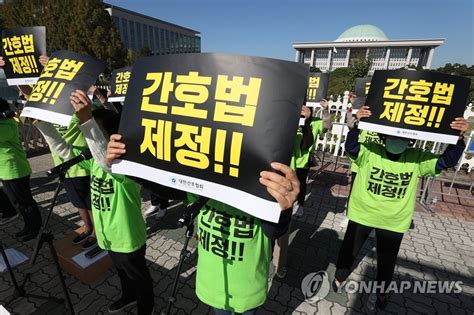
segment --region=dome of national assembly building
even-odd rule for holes
[[[388,39],[384,32],[379,28],[373,25],[367,24],[357,25],[350,28],[344,31],[335,41],[338,42],[347,42],[376,41],[384,41],[388,40]]]

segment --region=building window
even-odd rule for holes
[[[153,31],[154,29],[150,24],[148,27],[148,33],[150,49],[153,51],[153,54],[157,54],[155,53],[156,47],[156,43],[154,41]]]
[[[137,22],[136,21],[137,39],[137,50],[140,50],[143,46],[142,37],[141,24]]]
[[[130,46],[132,50],[136,51],[137,49],[136,43],[135,28],[135,23],[133,21],[129,21],[130,33],[130,40],[131,46]]]
[[[154,36],[155,38],[155,46],[156,54],[160,54],[161,52],[161,48],[162,42],[160,36],[161,30],[159,28],[155,28]]]
[[[148,29],[147,25],[143,24],[143,33],[144,47],[146,47],[150,48],[150,45],[148,35]]]
[[[122,18],[122,25],[121,30],[122,38],[124,45],[127,49],[130,48],[129,38],[128,33],[128,22],[126,19]]]
[[[165,30],[165,45],[166,49],[165,47],[166,54],[169,54],[170,50],[170,32],[167,30]]]

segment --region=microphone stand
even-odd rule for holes
[[[66,172],[69,168],[64,168],[60,170],[58,182],[52,201],[50,205],[48,214],[44,223],[40,229],[40,232],[36,240],[36,244],[30,263],[30,267],[33,267],[35,263],[40,250],[45,242],[47,243],[58,277],[59,277],[64,297],[66,301],[66,307],[71,315],[75,314],[71,300],[58,259],[58,256],[54,246],[54,236],[48,228],[48,224],[59,194],[62,188]],[[17,286],[15,276],[11,277],[15,287],[15,292],[11,299],[7,304],[9,304],[18,298],[26,297],[29,296],[37,298],[49,299],[53,299],[60,303],[64,303],[64,300],[52,297],[49,298],[30,295],[26,293],[25,288],[26,284],[30,278],[31,273],[27,273],[21,286]],[[4,259],[9,267],[5,254]],[[48,177],[52,174],[48,173]],[[3,247],[2,249],[2,257],[3,255]],[[12,271],[10,275],[14,275]]]
[[[181,272],[182,267],[185,260],[187,258],[192,254],[187,248],[190,240],[194,234],[194,221],[198,214],[200,209],[206,204],[209,198],[205,197],[199,197],[199,199],[193,203],[187,206],[182,216],[178,221],[178,226],[181,227],[186,226],[186,230],[185,235],[186,236],[184,244],[180,254],[180,257],[172,289],[172,293],[168,300],[168,305],[166,311],[161,313],[163,315],[169,315],[172,307],[176,301],[176,296],[177,288]]]

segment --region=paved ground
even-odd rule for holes
[[[396,280],[414,280],[462,281],[462,292],[457,294],[416,294],[407,292],[392,295],[385,313],[456,314],[474,313],[474,240],[474,225],[473,204],[460,198],[447,198],[439,200],[433,208],[433,214],[419,208],[414,217],[414,227],[404,238],[399,255],[395,275]],[[268,300],[258,314],[351,314],[366,313],[367,294],[331,293],[315,305],[305,302],[300,288],[301,281],[307,273],[326,270],[331,280],[335,269],[334,265],[345,229],[341,226],[348,188],[347,168],[330,166],[315,175],[304,216],[294,221],[291,227],[289,269],[286,278],[282,280],[275,278],[271,283]],[[170,293],[173,277],[184,238],[184,230],[176,228],[175,222],[182,209],[177,207],[161,220],[149,222],[149,237],[147,243],[147,258],[155,283],[156,306],[159,311],[166,306],[166,298]],[[109,303],[119,296],[119,282],[113,271],[109,271],[92,285],[85,285],[66,274],[66,281],[77,314],[105,314]],[[60,297],[62,292],[48,253],[45,247],[40,254],[37,264],[31,270],[26,264],[15,269],[20,281],[28,271],[32,273],[31,281],[27,287],[30,293]],[[185,265],[182,272],[177,305],[172,314],[209,314],[209,309],[199,302],[194,292],[195,272],[195,243],[194,239],[191,245],[193,255]],[[44,171],[52,165],[48,154],[29,159],[35,172],[32,182],[34,194],[44,214],[52,196],[55,183],[44,177]],[[80,224],[80,217],[62,193],[50,224],[56,238],[61,238]],[[30,298],[17,300],[6,307],[15,314],[64,314],[64,309],[56,303]],[[370,239],[359,257],[360,262],[349,279],[354,280],[373,279],[375,274],[374,251],[375,239]],[[11,236],[19,228],[20,220],[0,230],[0,238],[8,246],[15,247],[29,256],[32,252],[33,242],[19,244]],[[13,290],[7,274],[0,274],[0,305],[5,303]],[[457,186],[460,194],[468,194]],[[143,209],[149,205],[145,201]],[[468,178],[473,181],[472,173]]]

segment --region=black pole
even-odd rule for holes
[[[53,244],[54,236],[48,231],[45,232],[43,232],[43,241],[47,242],[52,257],[59,277],[63,292],[64,295],[66,300],[66,306],[70,312],[71,315],[74,315],[74,311],[73,307],[64,278],[61,268],[59,264],[57,253]]]
[[[180,255],[180,259],[178,264],[174,281],[171,295],[168,299],[168,304],[166,312],[162,312],[162,315],[169,315],[172,307],[176,301],[176,294],[182,267],[185,259],[189,257],[191,253],[187,249],[190,240],[193,236],[194,232],[194,222],[196,217],[200,210],[209,199],[210,198],[204,197],[200,197],[197,201],[188,206],[185,210],[182,217],[178,221],[178,226],[181,227],[186,226],[186,230],[185,235],[186,235],[185,242],[181,251]]]
[[[61,190],[65,175],[66,174],[62,173],[59,176],[58,183],[51,203],[48,212],[48,214],[45,221],[40,230],[40,232],[37,238],[35,248],[30,262],[30,266],[33,266],[35,263],[41,247],[41,234],[42,236],[44,230],[47,229],[50,218],[53,212],[53,210],[56,204],[58,196]]]
[[[6,266],[11,279],[14,287],[14,292],[12,298],[12,299],[16,299],[18,297],[24,296],[25,294],[23,288],[19,286],[10,264],[2,243],[0,241],[0,251]]]
[[[57,199],[62,188],[63,183],[67,169],[64,169],[59,175],[58,183],[50,206],[48,214],[45,221],[40,230],[40,232],[37,238],[36,245],[31,259],[30,266],[33,267],[35,263],[40,250],[45,242],[48,243],[49,250],[54,263],[56,268],[57,274],[60,280],[62,289],[66,302],[66,307],[70,312],[70,314],[74,315],[74,311],[70,297],[67,289],[62,271],[59,264],[57,253],[54,247],[53,241],[54,237],[48,229],[49,220],[52,214],[57,201]],[[30,277],[30,272],[25,277],[20,289],[23,290],[19,292],[25,292],[25,287]],[[51,298],[61,303],[64,301],[53,297]],[[45,298],[38,296],[28,295],[29,296],[40,298]],[[23,294],[22,297],[27,295]]]

